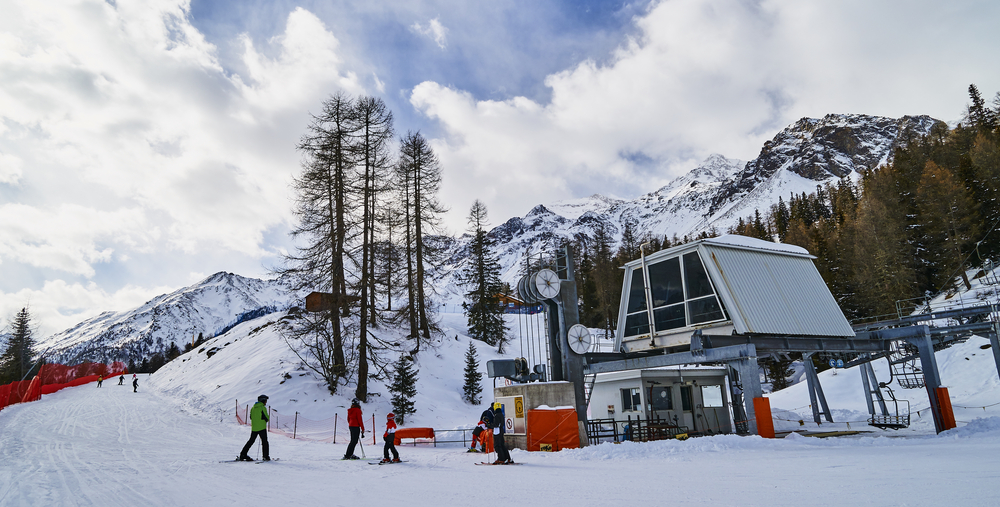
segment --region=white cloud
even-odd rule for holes
[[[0,262],[0,277],[32,283],[46,278],[45,286],[21,289],[5,284],[0,299],[13,309],[29,296],[48,322],[67,324],[98,309],[117,309],[163,291],[149,286],[171,280],[171,290],[183,284],[196,259],[229,259],[232,265],[258,265],[276,249],[263,238],[290,220],[289,181],[300,165],[295,146],[309,116],[329,94],[340,89],[356,94],[364,90],[355,74],[344,67],[336,38],[313,13],[298,8],[289,13],[282,33],[264,42],[241,36],[243,65],[239,74],[221,66],[216,49],[189,21],[188,0],[53,0],[45,2],[0,0],[0,185],[8,183],[0,209]],[[89,282],[102,274],[127,271],[159,280],[133,279],[130,286],[116,291]],[[184,256],[178,266],[137,267],[135,259],[167,259]],[[34,269],[30,276],[12,270]]]
[[[142,287],[128,285],[116,291],[108,292],[92,282],[84,284],[70,283],[60,279],[46,281],[40,289],[23,289],[13,293],[0,293],[0,327],[6,327],[13,315],[22,308],[28,307],[34,323],[38,328],[37,339],[69,328],[85,319],[93,317],[105,310],[112,309],[122,310],[136,307],[157,296],[176,289],[172,287]]]
[[[337,53],[338,42],[315,15],[298,8],[288,15],[284,33],[266,43],[277,49],[273,58],[262,55],[250,38],[243,36],[245,75],[227,73],[216,59],[216,49],[189,23],[186,0],[53,1],[49,2],[5,2],[0,30],[0,118],[7,129],[0,133],[0,180],[34,190],[16,199],[19,212],[38,220],[24,230],[11,228],[9,215],[2,220],[11,234],[0,240],[4,254],[75,274],[91,273],[88,264],[109,260],[95,245],[101,242],[111,249],[156,247],[194,253],[202,249],[227,249],[239,254],[260,256],[263,230],[289,219],[288,181],[299,165],[294,145],[308,118],[307,113],[334,89],[357,93],[363,89],[354,74],[345,70]],[[54,244],[64,221],[61,209],[80,217],[93,217]],[[136,228],[156,228],[161,235],[140,234]],[[37,256],[46,244],[59,251]],[[21,166],[32,170],[22,175]]]
[[[905,6],[856,1],[835,3],[795,0],[744,1],[673,0],[655,3],[644,16],[634,19],[639,33],[621,47],[606,65],[588,61],[547,77],[552,99],[545,105],[519,96],[504,101],[476,100],[467,93],[428,81],[413,88],[410,103],[442,126],[446,134],[433,142],[446,172],[442,189],[444,201],[452,204],[450,227],[460,231],[469,205],[477,196],[486,202],[495,218],[520,215],[536,204],[597,193],[630,197],[659,188],[713,152],[750,160],[777,131],[801,117],[846,112],[886,115],[929,114],[948,120],[959,114],[968,82],[991,84],[980,89],[1000,88],[1000,75],[995,67],[982,66],[998,48],[974,35],[988,32],[985,13],[973,20],[965,9],[928,1]],[[946,67],[949,72],[929,71],[927,61]]]
[[[15,156],[0,152],[0,184],[8,184],[13,185],[17,184],[21,177],[22,173],[22,163],[21,159]]]
[[[447,35],[448,29],[442,25],[438,18],[432,18],[425,26],[415,22],[410,28],[416,33],[427,37],[434,41],[440,49],[445,49],[447,45]]]

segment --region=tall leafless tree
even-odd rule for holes
[[[377,217],[377,208],[380,196],[387,190],[388,172],[391,166],[390,144],[393,134],[393,115],[380,98],[366,96],[358,99],[355,108],[358,128],[356,145],[360,175],[356,188],[361,202],[362,236],[358,269],[359,275],[360,314],[358,342],[358,363],[356,396],[360,399],[368,399],[369,362],[371,358],[370,329],[377,326],[377,311],[375,294],[376,278],[375,273],[376,257],[375,253]]]
[[[338,93],[324,102],[321,113],[314,116],[298,146],[304,157],[301,174],[293,180],[293,188],[296,194],[294,213],[299,222],[290,234],[300,242],[297,253],[286,255],[284,267],[277,270],[280,274],[288,275],[296,290],[309,289],[332,293],[336,308],[325,311],[324,317],[329,321],[330,330],[316,333],[315,338],[322,342],[306,348],[320,354],[308,354],[314,362],[324,363],[313,368],[324,372],[331,392],[336,392],[338,382],[348,372],[344,351],[345,339],[343,317],[350,315],[344,261],[351,236],[357,225],[349,211],[354,205],[351,183],[355,177],[358,154],[355,146],[360,126],[355,101],[345,93]],[[315,332],[315,324],[308,327]]]
[[[414,341],[414,346],[410,355],[420,352],[421,340],[430,340],[433,324],[429,317],[430,300],[427,287],[428,271],[439,252],[426,240],[439,226],[439,215],[445,211],[437,198],[441,180],[441,169],[437,158],[427,140],[418,132],[408,132],[401,140],[400,155],[397,167],[397,184],[403,186],[401,193],[407,219],[406,235],[408,308],[403,311],[410,313],[410,336]]]

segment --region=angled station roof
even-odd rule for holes
[[[729,325],[739,335],[768,334],[810,336],[832,336],[855,337],[854,332],[813,263],[814,257],[803,248],[735,235],[728,235],[693,242],[647,255],[644,264],[654,286],[664,286],[656,278],[667,271],[654,266],[683,257],[686,306],[668,301],[672,296],[658,299],[653,288],[648,299],[654,308],[655,317],[644,320],[655,320],[656,336]],[[642,283],[645,276],[634,272],[643,270],[643,259],[629,262],[625,267],[625,277],[617,338],[628,340],[630,334],[648,336],[649,324],[640,323],[644,330],[635,324],[644,319],[646,301],[635,302],[644,289],[630,287],[634,283]],[[692,306],[692,303],[706,300],[702,295],[692,300],[688,286],[689,270],[696,262],[691,253],[696,253],[724,311],[709,322],[702,320],[697,325],[691,315],[706,305]],[[675,309],[671,320],[665,315],[671,308]],[[687,320],[676,314],[688,311]],[[669,321],[670,329],[659,329]],[[631,327],[625,325],[628,317]]]

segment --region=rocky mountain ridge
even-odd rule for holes
[[[39,341],[37,349],[44,352],[49,361],[73,364],[82,359],[106,362],[117,360],[138,362],[168,348],[172,341],[181,349],[201,333],[206,338],[235,321],[241,314],[260,309],[287,309],[299,296],[290,293],[281,280],[262,280],[220,271],[197,283],[157,297],[132,310],[120,312],[106,312],[82,322],[73,327]]]

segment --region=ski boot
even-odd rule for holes
[[[402,461],[397,457],[397,458],[392,459],[391,463],[398,463]]]

